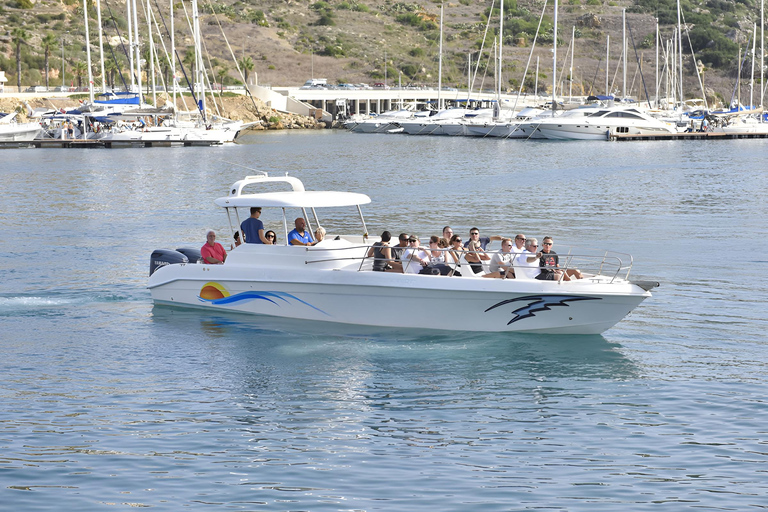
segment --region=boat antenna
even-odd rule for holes
[[[224,163],[244,168],[257,173],[260,173],[265,176],[268,176],[268,173],[265,171],[254,169],[250,167],[240,164],[232,162],[226,161],[221,161]]]

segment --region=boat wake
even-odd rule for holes
[[[63,310],[72,307],[91,303],[120,302],[128,300],[128,297],[112,294],[84,293],[80,295],[53,294],[49,295],[32,294],[26,295],[0,295],[0,317],[21,316],[56,316],[64,314]]]

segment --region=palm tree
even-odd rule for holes
[[[106,60],[105,63],[105,72],[107,75],[109,84],[111,89],[114,90],[114,80],[115,72],[119,71],[118,65],[116,64],[114,60]]]
[[[77,78],[78,86],[80,90],[83,76],[87,74],[88,70],[87,64],[81,61],[76,61],[74,64],[73,71]]]
[[[255,68],[254,63],[251,57],[244,57],[240,60],[239,65],[243,72],[246,86],[248,83],[248,79],[250,72]]]
[[[45,82],[46,90],[49,86],[49,61],[50,51],[52,47],[57,46],[58,41],[56,37],[52,33],[48,33],[45,37],[42,38],[41,44],[44,51],[45,65]]]
[[[20,52],[21,44],[25,43],[25,39],[28,38],[28,33],[22,27],[13,28],[11,34],[16,46],[16,50],[17,78],[17,86],[20,93],[21,90],[21,57]]]
[[[224,80],[228,75],[229,70],[225,67],[221,66],[223,67],[219,68],[216,74],[219,80],[220,84],[220,93],[222,93],[223,92]]]

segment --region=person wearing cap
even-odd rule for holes
[[[259,220],[261,213],[261,207],[251,207],[250,210],[251,216],[242,222],[240,226],[242,235],[243,234],[245,243],[260,244],[266,244],[271,243],[265,238],[263,222]]]

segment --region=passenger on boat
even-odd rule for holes
[[[465,243],[465,247],[469,248],[469,244],[473,241],[479,242],[480,246],[483,250],[483,251],[487,250],[487,245],[492,241],[500,241],[503,237],[496,235],[489,237],[481,237],[479,231],[478,227],[474,227],[470,229],[470,236],[469,240]]]
[[[400,261],[403,251],[408,247],[408,243],[409,235],[406,233],[401,233],[399,236],[399,244],[393,247],[392,246],[392,250],[395,261]]]
[[[244,237],[245,243],[264,244],[268,243],[264,235],[264,227],[263,222],[259,220],[262,208],[258,207],[251,207],[250,212],[251,216],[240,224],[240,229]]]
[[[489,273],[484,275],[483,277],[489,277],[505,279],[509,277],[514,277],[514,270],[513,263],[515,255],[512,251],[513,243],[512,239],[508,238],[503,238],[501,244],[501,250],[493,254],[490,263]]]
[[[234,244],[231,248],[232,249],[241,245],[240,233],[239,231],[235,231],[233,236]]]
[[[469,240],[467,247],[467,252],[464,259],[469,263],[471,269],[476,275],[484,271],[483,262],[490,261],[491,257],[482,247],[481,242],[477,240]]]
[[[381,241],[374,243],[368,252],[367,257],[371,257],[374,258],[372,271],[381,271],[394,270],[402,272],[402,265],[394,260],[392,253],[392,249],[389,245],[391,238],[391,233],[388,231],[384,231],[381,236]]]
[[[461,276],[460,270],[461,264],[461,258],[466,254],[466,250],[462,244],[462,240],[460,236],[457,235],[453,235],[450,240],[450,249],[448,252],[448,264],[453,271],[452,276]]]
[[[540,272],[536,279],[541,280],[558,280],[562,277],[563,281],[569,281],[573,279],[582,279],[584,275],[577,269],[567,269],[564,271],[559,268],[559,258],[556,252],[552,250],[553,244],[553,239],[548,236],[543,238],[541,256],[539,260]]]
[[[526,249],[515,258],[516,275],[518,279],[522,278],[529,279],[535,279],[540,272],[539,263],[542,253],[537,251],[538,247],[538,242],[536,238],[528,238],[526,241]]]
[[[447,242],[443,237],[431,236],[429,244],[429,264],[427,268],[423,269],[419,273],[430,274],[434,274],[447,275],[451,269],[446,263],[447,247]]]
[[[276,234],[273,230],[268,230],[265,235],[266,240],[267,240],[266,244],[276,245],[277,243],[277,239]]]
[[[442,237],[446,239],[446,241],[449,241],[454,234],[453,229],[449,226],[445,226],[443,229],[442,233]]]
[[[320,226],[316,229],[315,233],[315,237],[316,243],[319,243],[323,241],[326,234],[326,231],[324,227]]]
[[[201,249],[201,255],[204,262],[208,264],[223,264],[227,256],[225,250],[221,244],[215,241],[216,235],[213,230],[208,230],[206,234],[206,242]]]
[[[310,246],[316,245],[316,243],[313,239],[311,234],[306,229],[306,222],[304,218],[300,217],[295,219],[295,229],[288,233],[288,240],[291,245]]]
[[[415,235],[411,235],[408,240],[409,244],[403,253],[401,259],[403,266],[403,273],[419,274],[423,267],[428,267],[430,260],[428,253],[419,244],[419,239]]]

